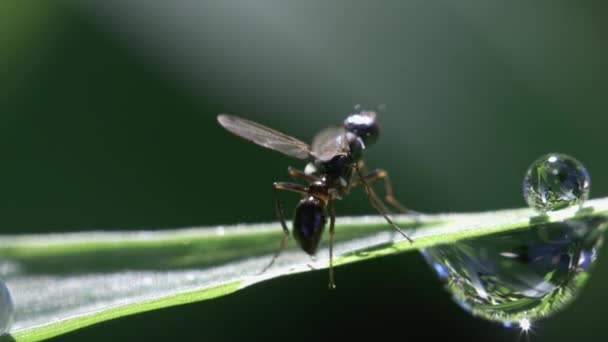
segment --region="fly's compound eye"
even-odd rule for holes
[[[364,111],[359,113],[350,115],[344,122],[344,127],[347,131],[357,135],[363,141],[365,145],[369,145],[374,143],[378,139],[379,133],[379,129],[378,125],[376,121],[376,112],[366,112]]]

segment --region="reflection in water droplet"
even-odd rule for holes
[[[458,304],[474,315],[490,320],[502,322],[508,326],[517,325],[523,329],[530,329],[531,321],[551,315],[572,301],[589,276],[589,270],[596,258],[602,242],[602,234],[608,224],[608,219],[604,217],[588,217],[556,223],[549,223],[514,232],[495,234],[491,236],[466,240],[450,245],[442,245],[428,248],[422,252],[427,261],[444,282]]]
[[[13,303],[8,289],[2,280],[0,280],[0,335],[8,331],[12,322],[14,311]]]
[[[526,173],[524,180],[523,187],[524,196],[529,206],[542,212],[564,209],[574,205],[582,205],[587,199],[589,195],[590,185],[590,177],[585,167],[577,160],[569,156],[562,154],[548,154],[536,160],[531,166]]]

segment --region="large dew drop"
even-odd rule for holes
[[[523,186],[524,197],[529,206],[541,212],[553,211],[567,208],[576,205],[582,206],[589,196],[590,184],[590,177],[585,167],[577,160],[569,156],[562,154],[548,154],[536,160],[529,168],[525,176]]]
[[[12,322],[14,312],[14,308],[10,293],[8,289],[2,280],[0,280],[0,335],[8,331]]]
[[[490,320],[501,322],[508,326],[514,323],[521,325],[550,315],[563,308],[574,299],[589,277],[589,271],[597,256],[601,245],[603,232],[608,224],[608,219],[603,217],[591,217],[546,224],[519,231],[472,239],[449,245],[432,247],[422,251],[425,258],[443,281],[457,303],[473,315]]]

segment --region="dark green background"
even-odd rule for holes
[[[340,122],[356,103],[369,107],[388,105],[380,117],[383,130],[380,141],[365,154],[369,165],[390,170],[398,199],[416,210],[427,212],[479,211],[522,206],[521,181],[528,164],[543,153],[557,151],[571,154],[585,163],[592,176],[592,197],[608,195],[608,162],[605,153],[608,54],[606,13],[602,1],[334,1],[86,1],[42,2],[2,1],[0,14],[0,231],[18,233],[104,229],[152,229],[274,220],[270,183],[288,178],[285,169],[303,163],[239,140],[217,127],[215,115],[223,111],[254,119],[308,141],[323,126]],[[470,317],[454,304],[418,254],[409,253],[337,269],[338,291],[327,292],[325,271],[273,280],[221,299],[142,314],[108,322],[63,336],[59,340],[158,339],[239,340],[312,340],[356,334],[416,341],[415,335],[434,337],[462,337],[478,341],[526,339],[517,332]],[[562,313],[535,326],[534,341],[604,340],[608,259],[601,254],[594,275],[578,301]],[[359,192],[337,205],[340,215],[368,214],[374,212]]]

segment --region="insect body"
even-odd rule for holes
[[[283,249],[289,237],[289,230],[285,221],[283,209],[278,196],[279,190],[301,193],[302,198],[297,205],[293,221],[293,236],[303,250],[311,256],[316,253],[329,216],[330,288],[335,288],[332,263],[335,220],[333,201],[347,195],[353,187],[363,186],[373,207],[380,212],[389,223],[411,242],[411,238],[389,218],[387,207],[368,184],[383,178],[386,192],[385,199],[387,203],[403,212],[408,211],[392,196],[392,188],[387,174],[384,170],[378,169],[364,176],[362,170],[364,165],[362,157],[363,151],[377,140],[379,133],[375,111],[362,111],[348,116],[342,126],[330,127],[317,134],[310,145],[290,136],[252,121],[225,114],[217,115],[218,122],[227,130],[243,138],[262,146],[296,158],[310,160],[304,171],[289,167],[288,171],[291,176],[306,181],[308,185],[286,182],[277,182],[273,183],[276,213],[285,234],[274,257],[264,271],[272,265]]]

